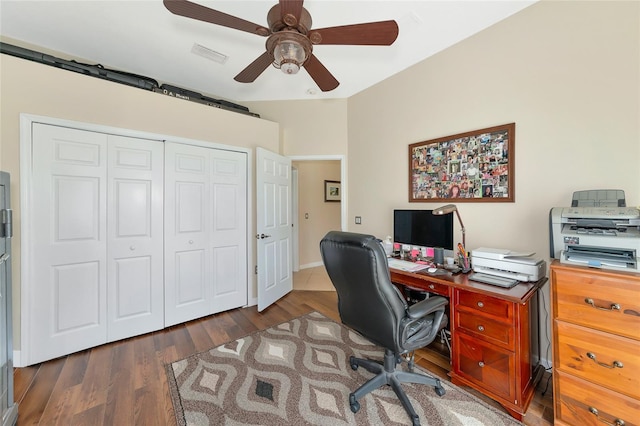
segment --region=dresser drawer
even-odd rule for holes
[[[461,376],[493,394],[515,404],[515,391],[516,381],[513,375],[515,364],[515,353],[478,340],[459,331],[453,334],[455,351],[453,353],[453,369]]]
[[[483,316],[477,315],[472,311],[462,310],[457,310],[455,314],[455,323],[457,331],[464,331],[481,339],[501,346],[514,351],[514,342],[515,328],[511,323],[507,324],[503,322],[499,322]]]
[[[640,342],[630,339],[601,332],[556,320],[554,326],[557,339],[556,348],[557,358],[554,363],[556,369],[636,398],[640,398]]]
[[[628,274],[616,274],[594,270],[552,268],[552,286],[554,317],[559,319],[616,334],[640,340],[640,275]]]
[[[499,319],[511,321],[513,314],[513,305],[511,302],[499,299],[481,294],[472,292],[456,290],[457,294],[457,303],[458,305],[475,311],[494,316]]]
[[[554,399],[555,405],[554,410],[555,424],[597,426],[623,424],[627,426],[639,426],[640,412],[640,401],[580,379],[556,370],[554,374]],[[624,423],[616,422],[621,419]]]

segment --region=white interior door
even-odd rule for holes
[[[201,147],[165,142],[165,198],[166,202],[165,223],[165,326],[173,325],[210,314],[211,286],[207,285],[210,275],[210,266],[207,261],[207,254],[209,234],[206,226],[209,222],[210,210],[208,195],[210,190],[209,167],[209,149]]]
[[[108,239],[107,243],[108,275],[108,342],[164,328],[163,214],[164,164],[164,147],[161,141],[142,140],[129,137],[110,135],[108,153]]]
[[[106,197],[107,189],[107,134],[40,124],[34,124],[32,145],[33,183],[32,193],[31,259],[22,259],[32,265],[32,293],[21,295],[29,298],[30,328],[27,333],[29,344],[28,365],[105,343],[107,336],[107,217]]]
[[[292,290],[292,211],[291,188],[291,159],[260,148],[256,148],[257,229],[258,299],[258,310],[261,311]]]

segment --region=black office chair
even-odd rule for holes
[[[403,355],[430,344],[448,321],[444,310],[449,300],[441,296],[431,297],[409,306],[391,280],[386,255],[381,243],[373,236],[354,233],[331,231],[321,240],[320,249],[325,268],[338,294],[338,307],[341,319],[344,324],[385,349],[383,364],[375,361],[350,357],[351,368],[356,371],[360,365],[376,375],[349,395],[350,409],[355,413],[361,408],[358,399],[384,385],[391,386],[415,425],[419,425],[419,419],[400,383],[420,383],[433,386],[437,395],[442,396],[445,392],[439,379],[413,372],[413,362],[409,362],[409,372],[395,367],[403,361]]]

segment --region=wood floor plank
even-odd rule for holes
[[[19,423],[22,425],[33,425],[38,424],[43,421],[42,416],[48,403],[61,371],[66,361],[66,358],[59,358],[48,362],[40,364],[37,373],[34,377],[28,390],[20,401],[18,413],[19,415]]]
[[[294,291],[260,313],[255,306],[221,313],[163,330],[105,345],[30,367],[16,369],[14,395],[19,404],[19,425],[132,425],[175,426],[176,422],[165,369],[165,365],[195,353],[244,336],[260,329],[265,329],[315,310],[340,323],[335,292],[319,291]],[[553,402],[550,389],[544,397],[543,378],[523,423],[528,426],[551,426],[553,422]],[[442,355],[442,344],[439,348],[427,348],[416,352],[416,363],[446,380],[449,367]],[[467,389],[492,405],[498,405],[477,392]]]
[[[152,333],[147,335],[138,336],[131,340],[134,348],[134,367],[133,371],[134,377],[134,389],[137,390],[145,387],[151,384],[157,383],[158,379],[158,375],[156,366],[157,358],[156,349]]]
[[[14,401],[21,403],[26,393],[29,389],[39,369],[41,364],[36,365],[22,368],[14,368]]]
[[[194,352],[201,352],[211,348],[211,347],[215,346],[204,325],[204,321],[198,320],[190,323],[186,325],[186,330],[193,343],[194,347]]]
[[[109,385],[112,365],[112,353],[118,342],[110,345],[104,345],[91,349],[86,373],[83,380],[80,398],[76,407],[76,413],[80,414],[97,406],[106,404],[107,390]]]
[[[124,425],[131,421],[134,417],[134,389],[135,377],[134,370],[135,366],[134,357],[134,345],[132,340],[128,339],[123,341],[117,342],[113,345],[112,356],[112,365],[107,394],[105,409],[105,423],[115,425]]]
[[[66,359],[46,407],[42,416],[45,418],[51,418],[53,424],[65,424],[69,422],[74,413],[74,406],[81,389],[81,385],[85,375],[89,357],[89,351],[85,351],[80,352],[69,355]]]

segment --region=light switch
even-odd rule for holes
[[[309,219],[309,213],[305,213],[305,219]]]
[[[355,216],[355,224],[361,224],[361,216]]]

